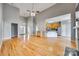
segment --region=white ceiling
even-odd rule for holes
[[[34,4],[33,12],[34,11],[40,11],[41,12],[50,7],[56,4],[54,3],[13,3],[9,5],[12,5],[20,9],[20,16],[28,17],[29,15],[27,11],[28,10],[32,10],[33,4]]]

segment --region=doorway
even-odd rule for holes
[[[11,37],[14,38],[12,37],[17,37],[18,35],[18,24],[14,23],[11,23]]]

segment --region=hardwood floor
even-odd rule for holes
[[[39,37],[33,36],[29,38],[29,41],[26,37],[25,40],[22,38],[21,37],[17,38],[17,37],[4,41],[0,50],[0,55],[3,56],[63,56],[64,54],[64,50],[66,46],[69,46],[73,48],[77,48],[76,47],[75,43],[71,43],[71,46],[68,40],[68,38],[61,37],[53,38]]]

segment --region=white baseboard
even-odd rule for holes
[[[3,40],[3,41],[7,40],[12,38],[10,37],[4,37]]]
[[[2,40],[0,43],[0,49],[2,45]]]

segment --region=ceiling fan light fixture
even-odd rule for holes
[[[39,13],[39,11],[36,11],[36,13]]]
[[[38,15],[39,11],[34,11],[34,4],[32,4],[32,9],[30,10],[26,10],[26,11],[29,15],[30,16],[36,16],[37,13]]]
[[[37,14],[32,12],[31,15],[31,16],[35,16]]]

